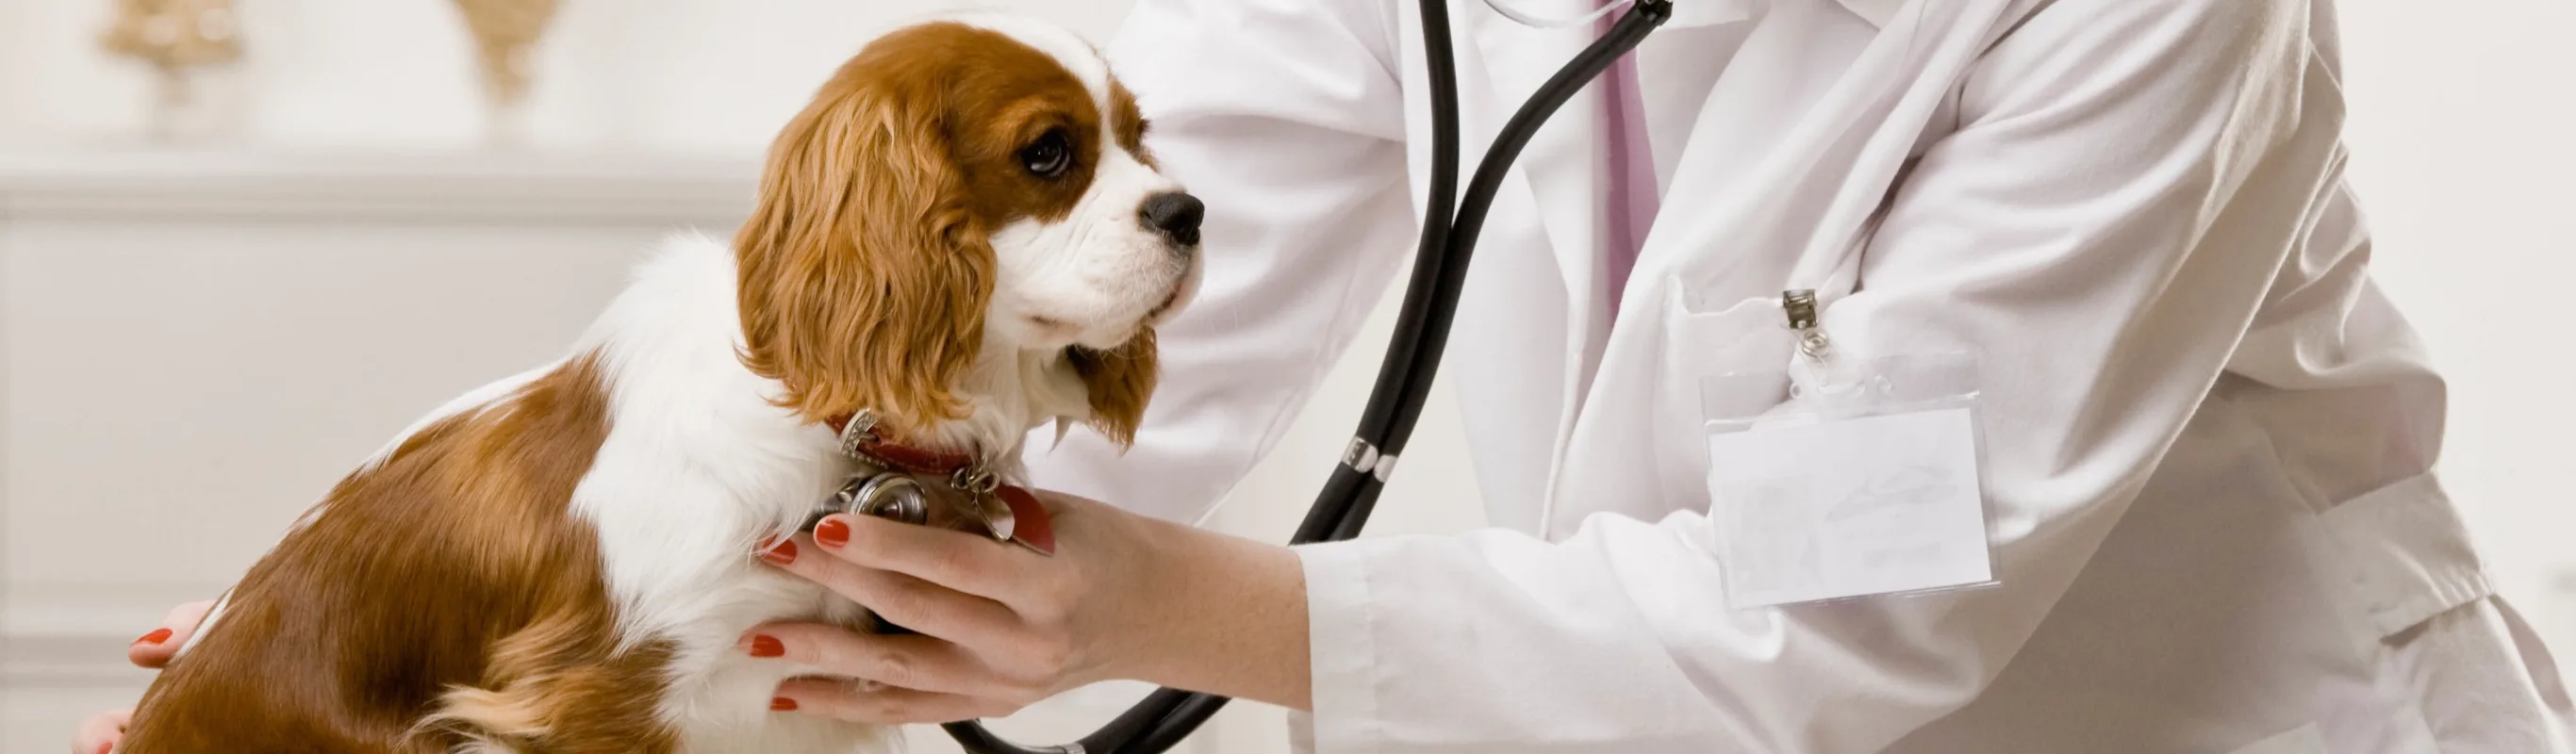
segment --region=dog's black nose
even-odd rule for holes
[[[1204,213],[1203,202],[1184,192],[1167,192],[1150,196],[1142,203],[1140,214],[1145,224],[1158,230],[1182,246],[1195,246],[1199,241],[1199,231]]]

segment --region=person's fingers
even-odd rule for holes
[[[1045,697],[1044,678],[1015,676],[994,670],[955,644],[925,635],[883,635],[855,632],[840,626],[809,623],[776,623],[753,628],[738,647],[753,657],[773,658],[815,669],[828,675],[873,681],[889,686],[1026,703]]]
[[[774,695],[770,709],[878,725],[945,723],[987,717],[1002,717],[1017,711],[1017,705],[961,695],[900,688],[866,681],[826,678],[795,678],[782,683]]]
[[[149,669],[162,669],[198,629],[216,603],[212,601],[200,601],[182,604],[171,609],[165,616],[160,627],[142,636],[129,646],[129,661],[138,666]]]
[[[971,646],[987,646],[1009,642],[1018,619],[1008,607],[985,598],[956,591],[902,573],[863,566],[843,558],[816,554],[812,540],[803,536],[778,543],[760,554],[765,560],[868,608],[888,621],[920,633]]]
[[[1046,573],[1048,564],[1043,556],[975,534],[897,522],[875,517],[835,514],[818,522],[812,537],[827,553],[861,566],[903,573],[959,591],[1011,604],[1034,587],[1032,574]]]
[[[83,721],[78,729],[72,750],[73,754],[107,754],[121,738],[122,733],[131,720],[132,709],[126,709],[96,714]]]

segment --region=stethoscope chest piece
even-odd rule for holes
[[[923,486],[909,475],[898,473],[855,474],[835,493],[814,519],[835,513],[870,516],[912,524],[928,523],[929,505]]]
[[[835,514],[867,516],[905,523],[972,532],[1010,542],[1018,529],[1014,511],[991,493],[959,489],[943,478],[925,482],[919,474],[879,469],[854,474],[805,520],[802,530],[810,532],[824,517]]]

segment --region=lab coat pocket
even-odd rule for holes
[[[2352,601],[2381,638],[2393,637],[2437,615],[2492,594],[2492,589],[2460,518],[2435,476],[2429,473],[2405,479],[2335,505],[2318,516],[2346,572],[2343,582],[2353,590]]]
[[[1704,377],[1733,373],[1777,372],[1785,369],[1796,353],[1796,337],[1786,326],[1781,303],[1776,297],[1751,298],[1720,308],[1699,308],[1679,286],[1667,288],[1663,351],[1654,396],[1659,460],[1673,500],[1691,501],[1693,509],[1708,510],[1707,488],[1701,482],[1707,472],[1704,408],[1700,386]],[[1784,378],[1771,402],[1786,401],[1788,386]],[[1746,391],[1739,400],[1761,401],[1763,391]],[[1756,413],[1762,406],[1744,406]]]

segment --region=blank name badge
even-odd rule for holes
[[[1736,609],[1953,589],[1994,584],[1981,473],[1975,392],[1951,392],[1928,400],[1895,395],[1884,372],[1859,381],[1854,393],[1829,400],[1810,395],[1754,417],[1708,417],[1708,483],[1718,550],[1726,576],[1727,604]]]

